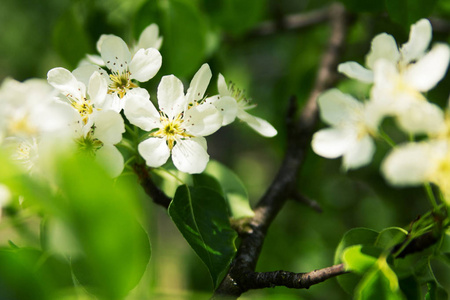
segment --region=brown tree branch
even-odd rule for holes
[[[322,58],[315,84],[298,121],[293,122],[295,103],[291,98],[289,111],[287,116],[288,134],[288,142],[286,154],[278,173],[267,191],[255,208],[255,215],[249,224],[251,229],[241,235],[241,242],[236,255],[227,274],[215,292],[216,297],[226,296],[238,297],[244,292],[252,288],[251,278],[257,278],[254,272],[267,231],[271,223],[286,201],[293,194],[298,173],[307,152],[313,131],[318,119],[318,112],[316,100],[318,95],[327,89],[333,86],[336,80],[336,69],[346,36],[348,17],[342,5],[334,4],[328,11],[330,22],[331,32],[328,46]],[[314,284],[320,282],[310,281]]]
[[[307,289],[311,286],[322,282],[328,279],[347,273],[343,264],[341,264],[305,273],[296,273],[284,271],[266,272],[254,272],[247,278],[249,289],[256,289],[267,288],[277,286],[283,286],[296,289]]]
[[[134,172],[137,174],[140,183],[147,195],[149,195],[155,203],[160,205],[168,209],[170,204],[171,200],[166,194],[157,187],[151,178],[148,168],[145,164],[141,163],[137,163],[133,165]]]

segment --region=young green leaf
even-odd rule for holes
[[[235,231],[231,229],[228,217],[226,204],[222,196],[214,190],[203,187],[188,187],[183,185],[178,188],[174,198],[169,208],[169,214],[179,230],[190,245],[207,267],[212,278],[215,287],[217,284],[221,273],[225,270],[235,253],[236,249],[234,243],[237,235]]]
[[[354,271],[358,273],[364,273],[369,269],[376,263],[378,258],[381,253],[381,249],[373,247],[367,246],[363,247],[362,245],[355,245],[345,249],[342,256],[342,260],[348,270]]]

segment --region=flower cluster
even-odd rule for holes
[[[312,149],[318,154],[327,158],[335,158],[343,156],[343,165],[345,169],[361,167],[371,162],[375,149],[374,139],[381,138],[389,142],[393,148],[382,163],[381,170],[387,180],[394,185],[412,185],[432,183],[439,187],[445,201],[450,204],[450,103],[445,112],[437,105],[428,101],[425,94],[434,87],[445,76],[450,58],[450,48],[447,44],[438,43],[429,48],[432,37],[432,28],[429,20],[423,19],[412,25],[408,41],[399,48],[395,40],[391,35],[384,33],[378,35],[372,40],[371,49],[366,58],[366,68],[355,62],[347,62],[339,65],[338,70],[349,77],[371,85],[370,97],[367,101],[361,102],[335,89],[326,92],[318,98],[322,120],[333,127],[321,130],[313,136]],[[383,120],[388,117],[393,118],[400,129],[409,137],[411,141],[396,146],[381,128]]]
[[[180,79],[172,75],[163,76],[157,90],[158,108],[150,101],[150,93],[138,85],[143,82],[147,82],[157,74],[162,64],[162,57],[159,51],[162,42],[157,24],[152,24],[143,31],[138,41],[130,47],[119,37],[114,35],[102,35],[97,43],[98,55],[87,55],[73,72],[61,67],[51,69],[47,75],[47,82],[35,79],[21,83],[11,79],[5,81],[0,88],[0,145],[10,148],[12,158],[23,164],[28,171],[36,173],[43,157],[49,158],[48,149],[63,148],[93,156],[114,177],[121,175],[125,165],[124,157],[116,146],[124,142],[125,123],[134,133],[133,125],[145,131],[145,136],[139,144],[136,151],[150,167],[160,167],[172,156],[173,163],[180,171],[188,173],[202,173],[209,160],[205,137],[238,118],[262,135],[268,137],[274,136],[278,132],[267,122],[246,112],[253,107],[240,91],[233,86],[228,88],[222,75],[218,78],[218,94],[209,97],[205,94],[213,74],[208,65],[204,64],[195,75],[186,92]]]

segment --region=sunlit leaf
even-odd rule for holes
[[[378,258],[381,253],[381,249],[373,247],[367,246],[363,247],[362,245],[354,245],[345,249],[342,255],[342,260],[348,270],[354,271],[358,273],[364,273],[375,264]]]
[[[348,247],[356,245],[361,245],[372,246],[376,241],[379,232],[370,229],[364,228],[355,228],[346,232],[340,242],[336,250],[335,255],[334,263],[338,264],[342,262],[342,255],[345,249]],[[361,279],[360,275],[354,273],[350,273],[338,277],[337,279],[342,288],[349,294],[353,294],[353,290],[358,283]]]
[[[398,300],[405,299],[402,294],[399,288],[398,278],[394,272],[383,258],[379,258],[376,264],[366,273],[361,281],[355,289],[355,299],[360,300],[376,300],[380,299],[393,300]]]
[[[236,236],[236,232],[231,229],[228,217],[226,204],[222,196],[218,193],[211,189],[203,187],[188,187],[184,185],[179,187],[169,208],[169,214],[176,225],[184,237],[190,245],[207,267],[211,275],[215,287],[216,286],[221,273],[226,269],[236,250],[234,243]]]
[[[247,217],[253,217],[254,213],[250,206],[249,201],[248,194],[246,189],[244,185],[237,175],[228,168],[216,161],[210,161],[205,171],[205,173],[210,175],[214,177],[220,184],[222,188],[224,197],[226,199],[230,209],[231,216],[236,219]]]

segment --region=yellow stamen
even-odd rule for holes
[[[130,73],[129,71],[125,71],[122,73],[114,73],[109,75],[112,82],[109,86],[108,94],[111,94],[115,92],[119,95],[120,98],[123,98],[128,90],[138,87],[138,86],[131,81],[130,77]]]
[[[183,121],[181,113],[173,119],[169,119],[169,118],[162,114],[161,115],[160,119],[161,125],[158,131],[151,134],[151,136],[166,138],[169,149],[172,150],[173,147],[178,138],[194,137],[186,133],[182,125]]]

